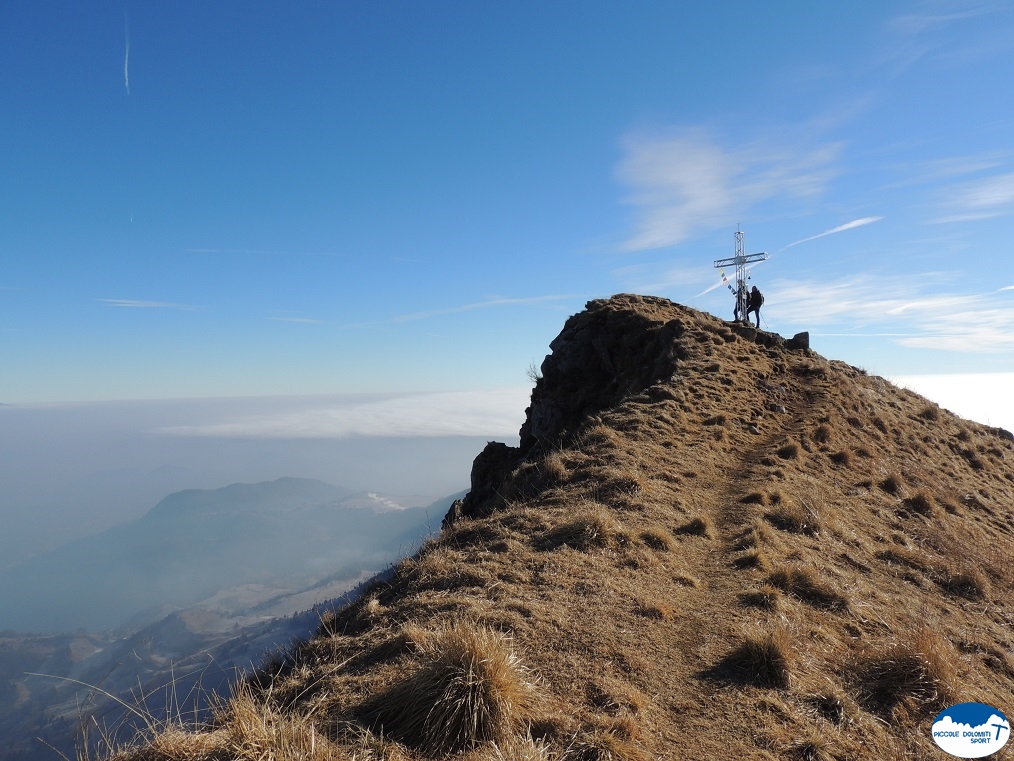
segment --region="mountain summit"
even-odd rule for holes
[[[934,715],[951,704],[974,701],[1014,711],[1014,442],[1010,433],[963,420],[911,392],[807,349],[804,336],[789,339],[726,322],[660,298],[623,295],[593,302],[569,320],[544,361],[517,448],[493,442],[475,459],[471,492],[448,511],[441,534],[349,606],[326,614],[315,636],[267,664],[236,688],[212,725],[192,730],[169,725],[117,759],[420,759],[424,758],[602,760],[746,758],[820,760],[937,757],[930,730]]]

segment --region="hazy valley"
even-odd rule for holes
[[[215,490],[188,490],[168,495],[142,517],[0,570],[0,748],[0,758],[50,758],[45,742],[70,753],[82,720],[93,716],[112,726],[124,719],[124,711],[111,695],[132,704],[137,700],[154,712],[206,710],[211,692],[224,689],[235,676],[315,625],[314,605],[339,597],[414,548],[433,530],[453,498],[433,502],[427,497],[398,497],[372,492],[358,492],[310,479],[285,478],[256,484],[236,484]]]

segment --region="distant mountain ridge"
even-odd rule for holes
[[[305,587],[324,577],[345,574],[353,577],[365,569],[380,569],[396,554],[404,554],[417,544],[427,525],[426,507],[391,508],[392,500],[377,508],[344,505],[343,500],[357,497],[354,491],[312,479],[285,478],[256,484],[236,484],[213,490],[186,490],[169,495],[139,519],[72,543],[0,571],[0,629],[41,632],[72,631],[81,627],[95,632],[121,625],[146,610],[152,622],[171,609],[187,607],[232,587],[250,584],[267,584],[279,589]]]

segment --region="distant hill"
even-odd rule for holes
[[[928,732],[936,712],[953,703],[976,700],[1014,715],[1014,439],[1009,432],[965,421],[911,392],[809,350],[804,335],[791,342],[657,298],[623,295],[593,302],[567,322],[542,366],[517,448],[491,442],[474,461],[471,493],[449,509],[442,532],[351,606],[337,608],[307,641],[280,654],[240,685],[212,724],[186,731],[155,731],[117,761],[229,759],[537,759],[553,761],[645,761],[649,759],[888,760],[941,757]]]
[[[428,513],[425,508],[392,509],[393,500],[370,507],[348,507],[343,500],[362,503],[362,498],[346,489],[310,479],[283,478],[270,482],[232,485],[220,489],[182,491],[166,497],[141,518],[75,542],[0,571],[0,629],[48,633],[73,631],[79,628],[100,632],[131,621],[132,628],[243,585],[267,585],[275,596],[337,574],[354,577],[366,569],[380,569],[393,558],[415,547],[427,530]]]

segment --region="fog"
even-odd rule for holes
[[[440,497],[468,487],[471,462],[489,439],[515,444],[527,401],[527,389],[513,389],[483,393],[343,396],[116,402],[77,404],[0,406],[0,567],[12,565],[42,551],[141,516],[168,494],[185,488],[215,488],[237,482],[261,482],[285,476],[315,478],[353,490]]]

